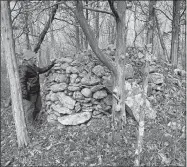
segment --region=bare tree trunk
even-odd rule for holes
[[[76,29],[76,52],[79,52],[80,50],[80,35],[78,22],[76,22],[75,31]]]
[[[88,40],[86,35],[85,37],[85,48],[87,51],[88,47]],[[88,10],[86,8],[86,19],[88,22]],[[87,8],[88,6],[88,0],[85,0],[86,4]]]
[[[180,23],[180,3],[182,2],[178,1],[173,1],[173,14],[172,29],[172,34],[171,49],[171,62],[175,68],[176,66],[177,68],[178,60],[178,55],[179,39]]]
[[[149,21],[147,26],[148,26],[147,34],[147,38],[146,43],[148,44],[152,44],[152,53],[153,51],[153,41],[154,35],[153,37],[154,28],[155,20],[154,22],[155,14],[155,8],[156,2],[155,0],[151,1],[151,0],[149,2],[149,16],[148,21]]]
[[[4,44],[6,60],[7,69],[9,76],[11,93],[12,105],[12,109],[15,122],[17,137],[18,143],[18,147],[23,147],[28,145],[29,140],[25,122],[25,117],[23,107],[21,89],[19,78],[17,63],[15,53],[15,44],[13,38],[13,34],[11,16],[9,1],[2,1],[1,3],[2,19],[3,27],[2,29],[3,33],[2,33]]]
[[[24,16],[25,27],[24,25],[24,30],[26,42],[26,49],[29,49],[27,50],[31,49],[29,37],[29,23],[28,19],[29,19],[28,7],[29,3],[28,5],[28,0],[26,0],[25,5],[25,10],[23,16],[24,14],[23,18]],[[23,9],[24,7],[24,2],[21,2],[21,5]]]
[[[109,43],[114,44],[115,42],[115,22],[113,20],[112,24],[111,37],[111,42]]]
[[[115,19],[116,17],[116,52],[115,59],[117,67],[117,70],[118,72],[116,76],[114,76],[114,81],[113,90],[116,90],[116,92],[114,91],[116,94],[119,100],[120,101],[116,101],[116,99],[113,99],[113,121],[117,123],[117,122],[122,121],[121,123],[122,129],[123,127],[123,123],[126,124],[126,119],[125,102],[126,98],[125,91],[125,85],[124,87],[125,79],[125,69],[126,61],[125,63],[126,47],[125,39],[126,29],[125,23],[126,21],[126,2],[120,1],[118,1],[117,4],[117,8],[118,18],[116,15]],[[117,117],[117,115],[120,115],[120,118]]]
[[[45,26],[43,31],[42,32],[39,37],[38,43],[34,46],[34,52],[37,53],[40,48],[41,43],[42,43],[47,32],[50,27],[50,25],[54,19],[56,13],[58,8],[58,4],[56,4],[52,10],[51,14],[48,21]],[[57,0],[57,2],[60,2],[62,0]]]
[[[169,61],[169,59],[166,47],[165,46],[165,45],[161,32],[158,20],[157,15],[155,13],[156,28],[157,26],[158,34],[161,46],[163,50],[164,55],[166,60]]]
[[[95,25],[96,38],[99,43],[99,12],[96,12]],[[97,0],[97,7],[98,9],[100,5],[99,4],[99,0]]]

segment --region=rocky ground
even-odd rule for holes
[[[15,127],[12,114],[11,107],[5,108],[4,105],[4,100],[10,95],[7,83],[8,79],[3,79],[1,82],[1,90],[3,90],[1,96],[1,165],[4,166],[8,165],[15,166],[20,166],[24,165],[29,166],[53,166],[51,165],[60,166],[99,166],[97,165],[107,166],[133,166],[135,148],[136,148],[138,124],[130,117],[127,118],[127,124],[122,131],[116,131],[114,141],[112,140],[111,119],[111,115],[102,115],[102,117],[93,118],[87,123],[75,126],[65,126],[57,122],[51,126],[47,121],[48,114],[44,113],[41,117],[41,121],[36,125],[35,130],[29,131],[29,134],[31,141],[28,147],[18,151],[16,139]],[[157,114],[155,119],[146,119],[145,126],[145,135],[142,155],[141,160],[141,165],[148,166],[159,166],[163,165],[168,166],[185,166],[186,148],[186,138],[185,131],[186,127],[185,123],[186,119],[186,106],[185,97],[186,85],[185,76],[179,71],[173,71],[169,65],[156,61],[151,70],[164,76],[163,80],[159,78],[162,84],[153,82],[149,84],[148,98],[153,108]],[[132,47],[128,52],[130,60],[134,68],[135,72],[134,78],[140,79],[141,83],[141,72],[143,55]],[[5,73],[4,71],[1,71],[1,77],[6,78]]]

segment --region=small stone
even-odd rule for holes
[[[89,107],[93,105],[92,103],[82,103],[82,106],[85,107]]]
[[[76,113],[71,115],[60,117],[58,117],[58,121],[63,125],[77,125],[87,122],[89,119],[90,121],[91,116],[92,116],[91,112],[83,112],[79,113]]]
[[[69,66],[66,68],[66,73],[69,74],[71,73],[71,68],[73,67]]]
[[[51,91],[56,92],[63,91],[67,88],[67,84],[65,83],[59,83],[61,84],[57,84],[53,85],[50,87]]]
[[[79,72],[77,68],[76,67],[72,67],[71,70],[72,74],[73,72],[74,74]]]
[[[92,86],[90,85],[95,85],[99,83],[100,81],[100,79],[94,76],[87,75],[86,77],[85,75],[85,77],[81,79],[81,83],[84,85],[89,85]]]
[[[75,83],[80,83],[81,79],[80,78],[76,78]]]
[[[89,88],[85,88],[81,90],[81,93],[86,97],[91,97],[92,96],[92,92],[91,91]]]
[[[102,89],[103,88],[105,87],[102,85],[96,85],[92,87],[91,86],[91,90],[93,93]]]
[[[59,113],[64,114],[72,114],[72,111],[69,109],[60,105],[52,105],[51,108]]]
[[[66,70],[67,67],[69,67],[69,64],[67,63],[65,63],[61,65],[61,68],[64,70]]]
[[[58,95],[58,97],[60,101],[63,105],[65,107],[69,108],[70,109],[74,109],[75,103],[76,101],[71,98],[72,97],[66,96],[63,92],[59,92]]]
[[[164,78],[163,74],[157,73],[152,73],[148,76],[150,76],[149,81],[156,84],[160,84],[164,83]]]
[[[70,77],[70,82],[73,83],[74,83],[77,78],[78,75],[76,74],[71,74]]]
[[[95,110],[93,112],[94,117],[95,116],[101,114],[101,111]]]
[[[76,86],[68,86],[68,90],[73,91],[79,91],[80,89],[80,87]]]
[[[78,91],[73,93],[73,98],[77,100],[78,99],[83,99],[83,96],[81,92]]]
[[[93,107],[89,107],[85,108],[82,107],[82,111],[85,112],[92,112],[93,111]]]
[[[92,70],[92,71],[96,76],[100,77],[104,75],[105,74],[104,67],[100,66],[102,65],[99,65],[95,66]]]
[[[55,78],[54,79],[55,81],[59,83],[66,82],[67,82],[67,76],[66,76],[62,74],[56,74]]]
[[[81,110],[81,106],[79,102],[75,104],[75,111],[76,113],[80,111]]]
[[[93,98],[96,99],[102,99],[107,96],[107,94],[106,90],[100,90],[102,91],[98,91],[93,94]]]

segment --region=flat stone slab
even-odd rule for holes
[[[63,125],[78,125],[84,123],[89,120],[91,119],[92,113],[90,112],[83,112],[81,113],[76,113],[74,114],[61,117],[58,117],[58,121]]]

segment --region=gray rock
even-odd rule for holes
[[[98,91],[93,94],[93,98],[96,99],[101,99],[106,97],[107,95],[107,94],[106,90],[100,90],[102,91]]]
[[[67,74],[72,73],[78,73],[79,72],[77,68],[75,67],[70,66],[66,68],[66,73],[69,73]]]
[[[74,83],[78,76],[77,74],[71,74],[70,77],[70,82],[73,83]]]
[[[65,63],[61,65],[61,68],[64,70],[66,70],[67,67],[69,67],[69,64],[67,63]]]
[[[78,102],[82,103],[86,103],[90,102],[92,98],[85,98],[83,99],[77,99]]]
[[[56,74],[54,77],[54,81],[59,82],[57,83],[67,82],[67,76],[62,74]]]
[[[81,90],[81,93],[86,97],[91,97],[92,96],[92,92],[91,91],[89,88],[85,88]]]
[[[63,92],[59,92],[58,95],[58,97],[63,106],[69,109],[74,109],[75,103],[76,101],[71,98],[72,97],[66,96]]]
[[[83,78],[88,75],[88,72],[84,70],[78,75]]]
[[[105,87],[102,85],[96,85],[92,87],[91,86],[91,90],[93,93],[102,89],[103,88]]]
[[[79,102],[78,101],[75,105],[75,111],[76,113],[80,111],[81,110],[81,106]]]
[[[46,94],[46,101],[50,101],[54,102],[58,100],[58,97],[56,93],[54,93],[50,92],[47,96]]]
[[[69,74],[71,73],[71,68],[73,67],[69,66],[66,68],[66,73]]]
[[[111,106],[112,106],[112,96],[111,95],[107,95],[107,97],[103,99],[103,101],[106,105]]]
[[[83,99],[83,96],[81,92],[78,91],[73,93],[73,97],[75,100],[79,99]]]
[[[91,107],[92,105],[92,103],[82,103],[82,106],[85,107]]]
[[[69,109],[58,104],[59,105],[53,105],[55,104],[51,105],[51,108],[57,112],[63,114],[72,114],[72,111]]]
[[[55,84],[50,87],[50,90],[54,92],[64,91],[67,87],[67,84],[65,83],[61,83],[59,84]]]
[[[73,91],[79,91],[80,89],[80,87],[78,86],[68,86],[68,90]]]
[[[80,83],[81,79],[82,78],[76,78],[75,83]]]
[[[164,78],[163,74],[157,73],[152,73],[148,76],[150,76],[149,79],[149,81],[156,84],[160,84],[164,83]]]
[[[54,67],[52,68],[57,71],[57,70],[61,70],[62,68],[59,66]]]
[[[95,116],[101,114],[101,111],[95,110],[93,112],[93,116]]]
[[[87,75],[86,77],[85,75],[85,77],[81,79],[81,83],[84,85],[95,85],[99,83],[100,81],[100,79],[94,76]]]
[[[93,107],[82,107],[82,111],[85,112],[92,112],[93,111]]]
[[[92,71],[96,76],[100,77],[104,75],[105,74],[104,67],[100,66],[102,65],[99,65],[95,66],[92,70]]]
[[[91,116],[92,116],[91,112],[84,112],[80,113],[76,113],[71,115],[60,117],[58,117],[58,121],[63,125],[78,125],[84,123],[89,120],[90,120]]]

